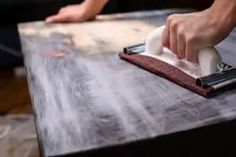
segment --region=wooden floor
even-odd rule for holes
[[[21,76],[16,76],[14,72],[14,70],[8,70],[6,71],[0,71],[0,114],[20,114],[24,113],[28,114],[32,113],[32,109],[31,104],[26,77],[25,75]]]

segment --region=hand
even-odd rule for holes
[[[49,17],[46,20],[46,22],[51,23],[58,23],[77,22],[82,22],[87,20],[91,20],[95,18],[98,13],[100,13],[107,1],[108,0],[85,0],[84,2],[78,5],[69,5],[65,7],[61,8],[57,14]]]
[[[212,7],[208,9],[201,12],[192,13],[188,14],[178,14],[169,16],[167,20],[166,27],[162,36],[162,45],[168,48],[180,59],[186,58],[189,62],[197,63],[198,61],[197,57],[199,50],[209,47],[214,46],[227,37],[235,25],[234,20],[231,20],[236,16],[234,16],[236,9],[227,5],[233,5],[228,1],[216,0]],[[236,0],[232,0],[235,4],[236,4]],[[231,4],[225,4],[225,2],[229,3]]]

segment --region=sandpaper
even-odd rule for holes
[[[120,58],[136,65],[157,75],[167,79],[179,85],[196,93],[205,97],[210,97],[214,96],[215,92],[213,88],[211,87],[202,88],[196,85],[196,79],[180,70],[174,66],[171,65],[156,58],[151,57],[138,54],[131,54],[133,55],[126,54],[122,52],[123,53],[119,53]]]

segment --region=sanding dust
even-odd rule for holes
[[[9,125],[0,125],[0,140],[6,137],[6,135],[7,137],[11,129],[11,126]]]
[[[154,55],[146,53],[141,53],[141,55],[147,56],[161,60],[176,67],[180,70],[196,79],[202,76],[201,74],[201,70],[199,65],[195,64],[189,62],[184,59],[183,60],[179,60],[171,51],[165,48],[164,47],[163,53],[159,55]]]

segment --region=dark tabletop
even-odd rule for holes
[[[210,99],[206,99],[187,90],[175,84],[119,59],[118,54],[124,46],[140,42],[154,28],[164,23],[167,15],[173,11],[157,11],[155,12],[142,12],[127,14],[122,14],[99,17],[97,21],[78,24],[64,24],[50,25],[40,22],[20,24],[19,28],[28,76],[28,80],[35,116],[39,139],[43,156],[52,156],[63,155],[72,153],[81,154],[88,151],[115,146],[123,146],[129,143],[139,143],[139,141],[150,139],[155,139],[160,136],[227,121],[235,119],[236,115],[236,90],[231,90]],[[236,34],[233,32],[230,37],[220,44],[218,48],[225,62],[236,66],[234,49],[236,48],[235,44]],[[148,147],[148,145],[139,144],[143,147]],[[132,145],[130,148],[132,152]]]

